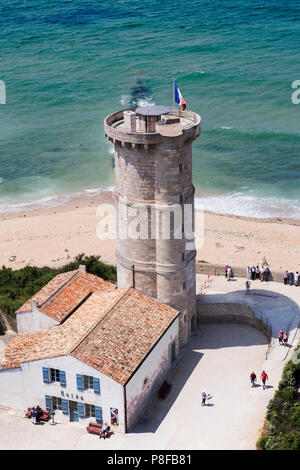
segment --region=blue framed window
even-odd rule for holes
[[[62,404],[62,413],[68,415],[69,413],[69,411],[68,400],[64,399],[61,400]]]
[[[50,382],[49,375],[49,369],[45,367],[42,367],[42,374],[44,383],[48,383]]]
[[[51,399],[49,395],[45,395],[45,398],[46,410],[50,411],[51,409]]]
[[[76,374],[76,377],[77,389],[81,391],[86,390],[93,389],[95,393],[100,394],[100,380],[97,378],[80,374]]]
[[[57,369],[52,368],[42,367],[42,374],[44,383],[49,383],[58,382],[62,385],[60,386],[66,387],[66,375],[64,371]]]
[[[103,424],[102,415],[102,408],[98,406],[95,406],[95,412],[96,422],[99,424]]]
[[[84,410],[84,404],[79,402],[78,403],[78,411],[79,417],[84,418],[85,415]]]

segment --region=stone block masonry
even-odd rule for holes
[[[117,112],[107,117],[104,122],[105,134],[115,146],[115,195],[117,211],[117,261],[118,287],[126,287],[134,284],[136,288],[164,302],[180,311],[180,347],[185,344],[192,330],[196,325],[196,278],[195,250],[186,249],[188,229],[185,225],[184,214],[185,206],[189,205],[193,214],[194,206],[194,188],[192,182],[192,143],[200,134],[201,118],[191,111],[181,111],[159,106],[155,106]],[[147,236],[124,237],[124,230],[141,217],[148,227]],[[176,205],[181,215],[180,221],[173,212],[169,217],[170,233],[169,238],[165,238],[163,228],[165,214]],[[143,206],[143,216],[138,209],[138,204]]]

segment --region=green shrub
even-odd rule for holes
[[[292,425],[299,428],[300,430],[300,403],[296,403],[293,407],[292,411],[291,420]]]
[[[267,436],[264,436],[260,438],[257,442],[257,447],[261,450],[266,450],[265,448],[268,438]]]
[[[293,431],[295,432],[290,432],[283,436],[281,441],[277,448],[277,450],[300,450],[300,431]]]
[[[262,450],[300,450],[300,404],[297,400],[297,387],[299,386],[300,370],[300,364],[294,364],[291,359],[283,369],[282,377],[277,390],[267,406],[267,413],[266,415],[268,422],[264,429],[267,433],[260,438],[257,444]],[[298,346],[296,350],[300,348]]]

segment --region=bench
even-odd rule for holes
[[[48,421],[50,419],[50,415],[49,411],[45,410],[41,410],[43,411],[43,413],[39,418],[40,421]],[[25,413],[25,417],[30,418],[31,418],[31,414],[30,413],[32,409],[28,407],[28,411]]]
[[[103,425],[101,424],[96,423],[92,422],[89,422],[89,424],[86,429],[89,433],[100,435],[102,432]],[[107,437],[111,434],[110,427],[108,427],[107,433]]]
[[[164,399],[166,397],[169,392],[171,388],[171,384],[170,384],[166,381],[164,381],[164,382],[160,388],[158,392],[158,397]]]

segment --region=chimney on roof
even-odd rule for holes
[[[86,273],[86,265],[79,265],[79,270]]]
[[[32,311],[36,310],[39,306],[38,300],[34,300],[34,298],[31,302]]]

